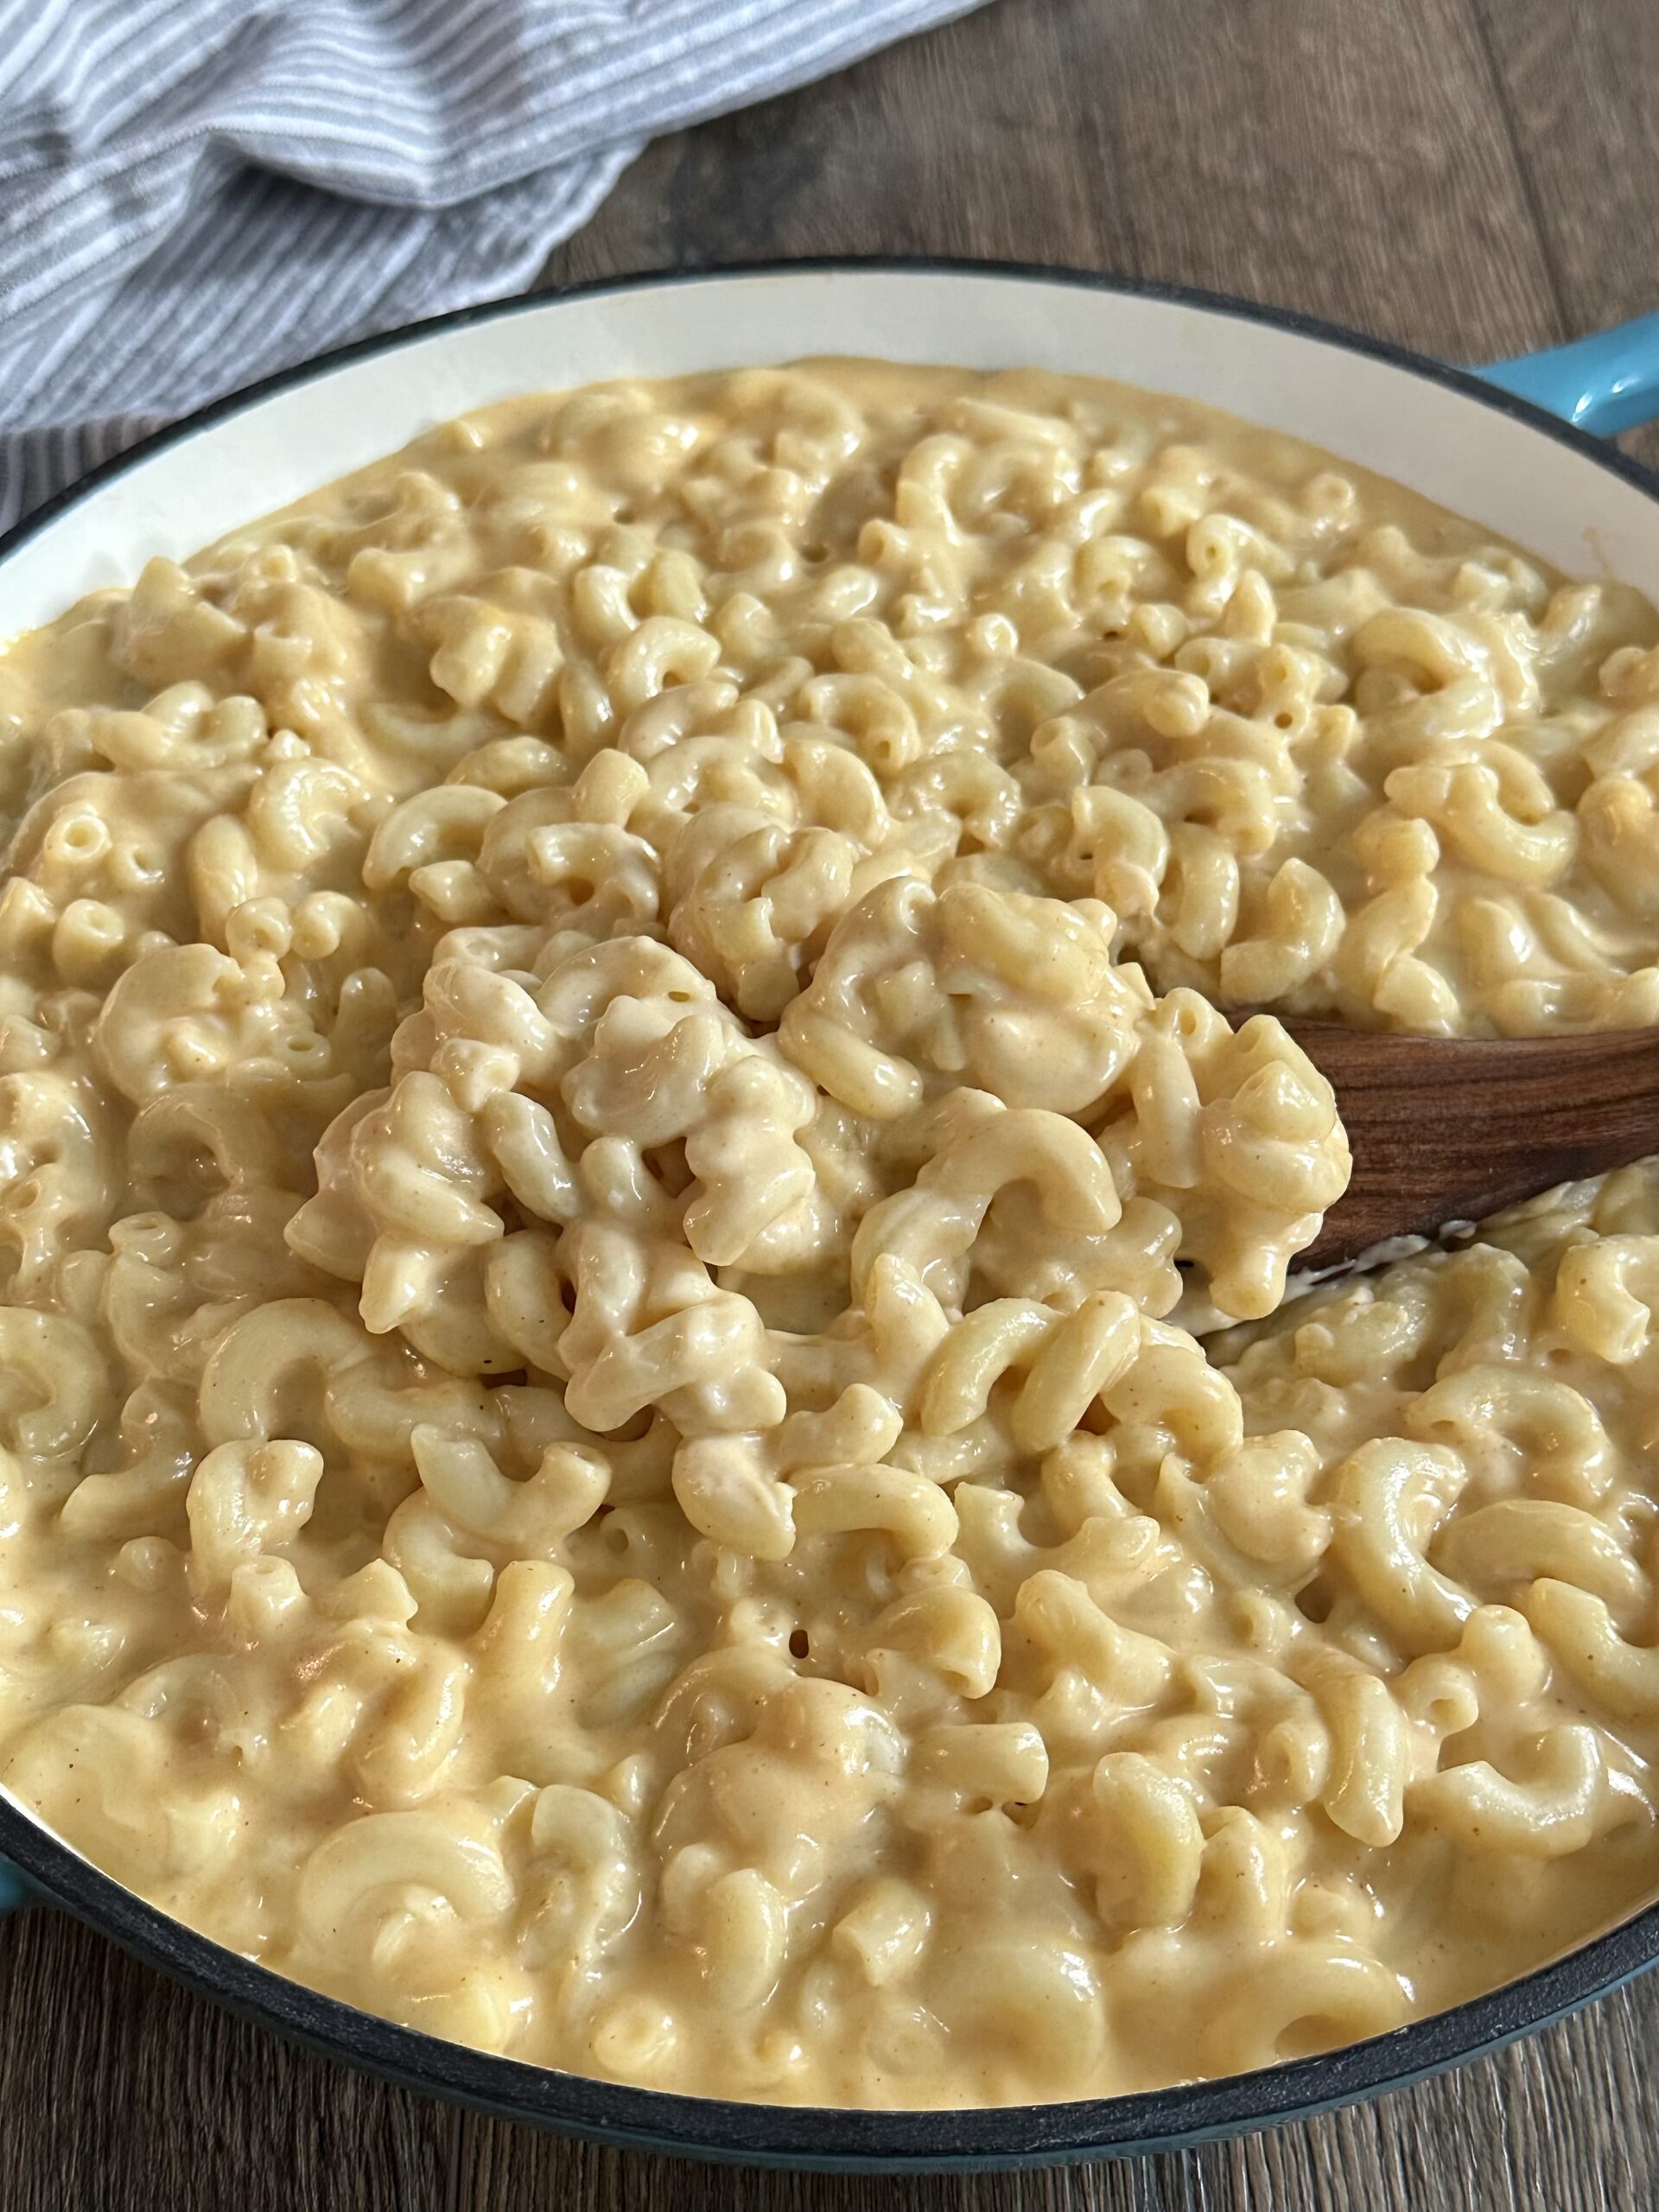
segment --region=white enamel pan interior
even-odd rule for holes
[[[831,353],[990,368],[1027,365],[1095,374],[1195,398],[1299,436],[1395,479],[1506,536],[1573,575],[1617,575],[1659,598],[1659,537],[1651,497],[1560,431],[1543,415],[1409,357],[1256,310],[1041,275],[957,268],[841,266],[661,279],[508,307],[367,346],[219,408],[111,473],[19,543],[0,566],[0,628],[6,635],[50,620],[87,589],[130,581],[152,554],[183,558],[226,531],[389,453],[431,425],[499,398],[624,376],[658,376]]]

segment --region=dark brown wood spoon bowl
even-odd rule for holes
[[[1475,1220],[1564,1181],[1605,1172],[1659,1150],[1659,1027],[1533,1039],[1449,1039],[1358,1031],[1325,1023],[1289,1021],[1285,1026],[1333,1086],[1353,1154],[1353,1175],[1344,1198],[1326,1214],[1319,1236],[1294,1263],[1302,1268],[1344,1262],[1395,1236],[1432,1235],[1448,1222]]]

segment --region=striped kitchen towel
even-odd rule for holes
[[[553,245],[586,219],[649,137],[807,82],[925,26],[967,12],[978,0],[0,0],[0,528],[157,424],[282,366],[360,335],[524,288]]]

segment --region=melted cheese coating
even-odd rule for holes
[[[4,1784],[79,1849],[161,1906],[278,1971],[440,2034],[572,2070],[723,2096],[904,2107],[1091,2096],[1244,2069],[1393,2027],[1540,1962],[1654,1891],[1659,1704],[1653,1548],[1659,1183],[1649,1167],[1554,1195],[1478,1238],[1277,1309],[1350,1164],[1335,1100],[1276,1016],[1509,1034],[1659,1020],[1659,620],[1633,593],[1562,581],[1393,486],[1195,406],[1084,379],[823,363],[524,400],[464,420],[200,556],[91,599],[0,658],[0,1716]],[[1201,1344],[1177,1311],[1240,1325]]]

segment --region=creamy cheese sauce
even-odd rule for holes
[[[372,2010],[524,2059],[680,2091],[898,2107],[1091,2096],[1246,2069],[1396,2026],[1544,1961],[1659,1888],[1655,1544],[1659,1185],[1647,1166],[1522,1210],[1472,1242],[1281,1302],[1350,1165],[1336,1102],[1276,1016],[1491,1034],[1659,1020],[1659,620],[1633,592],[1573,582],[1365,472],[1191,404],[1084,379],[823,362],[527,399],[490,410],[11,645],[0,672],[0,1720],[5,1785],[99,1866],[226,1945]],[[1176,1311],[1233,1326],[1198,1344]]]

